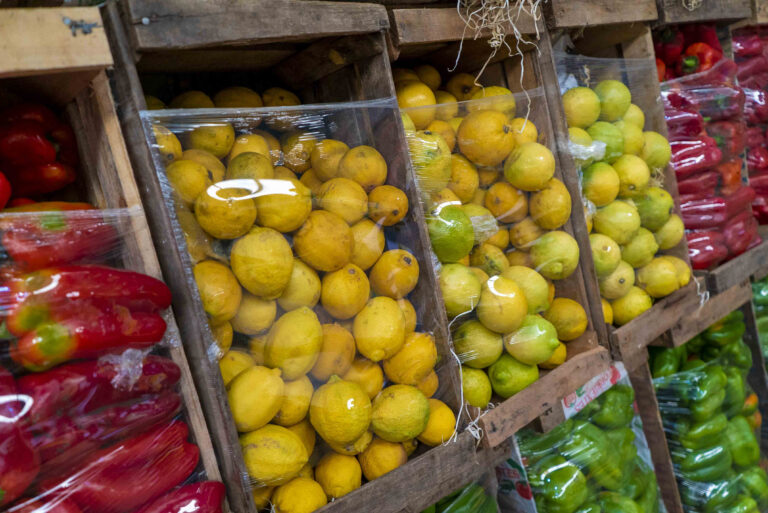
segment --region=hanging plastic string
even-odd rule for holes
[[[702,308],[710,298],[710,292],[708,291],[703,283],[703,278],[699,277],[694,277],[697,289],[697,294],[699,297],[699,308]]]

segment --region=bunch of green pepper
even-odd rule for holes
[[[638,455],[631,423],[634,417],[634,391],[629,385],[617,384],[589,404],[573,418],[566,421],[546,434],[526,430],[519,433],[517,438],[521,453],[524,458],[538,513],[657,513],[659,509],[658,489],[655,476]]]
[[[464,487],[445,497],[428,508],[422,511],[422,513],[498,513],[498,505],[495,497],[487,493],[483,487],[476,483],[472,483]]]
[[[768,369],[768,277],[760,281],[752,284],[753,296],[753,303],[755,310],[758,333],[764,361]]]
[[[757,513],[768,508],[768,480],[764,471],[757,466],[760,460],[759,444],[754,432],[758,416],[754,394],[748,396],[746,377],[752,363],[751,352],[742,339],[745,329],[742,312],[737,309],[682,346],[675,348],[652,348],[650,365],[663,422],[685,509],[691,513]]]

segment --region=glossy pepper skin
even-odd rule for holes
[[[604,513],[644,513],[633,500],[618,493],[612,492],[603,492],[599,494],[598,501],[601,508]]]
[[[727,258],[728,254],[728,249],[725,244],[725,239],[723,235],[716,231],[691,231],[686,233],[686,238],[688,243],[689,255],[693,270],[706,270],[714,267]]]
[[[738,157],[734,158],[720,163],[714,169],[720,176],[721,188],[722,192],[727,195],[743,186],[741,177],[742,165],[742,159]]]
[[[461,490],[457,496],[447,504],[440,508],[441,513],[461,513],[471,511],[476,511],[484,504],[486,497],[485,491],[479,484],[473,483]]]
[[[710,344],[719,347],[723,347],[742,338],[745,331],[745,325],[743,321],[743,312],[736,310],[735,311],[711,325],[705,330],[702,336],[705,341]]]
[[[696,451],[688,451],[679,463],[680,472],[683,478],[691,481],[706,482],[710,482],[715,481],[723,477],[730,469],[732,462],[732,457],[729,449],[725,444],[712,446]]]
[[[622,468],[618,465],[616,460],[612,459],[610,454],[613,448],[609,445],[609,441],[603,431],[593,424],[583,421],[576,421],[570,437],[560,448],[561,454],[569,461],[574,463],[584,470],[602,487],[611,490],[618,490],[622,485]]]
[[[588,494],[587,480],[577,466],[569,462],[561,456],[553,454],[539,461],[534,467],[529,477],[537,500],[537,505],[541,503],[546,511],[553,513],[573,513],[587,500]]]
[[[736,256],[741,254],[753,245],[753,241],[758,238],[758,224],[753,215],[752,210],[747,210],[730,218],[723,228],[723,233],[730,255]]]
[[[727,381],[725,389],[726,395],[722,407],[723,411],[729,418],[739,413],[743,407],[746,396],[746,385],[740,369],[732,367],[726,367],[725,372],[727,377]]]
[[[65,499],[57,499],[49,502],[33,501],[25,501],[21,507],[17,510],[15,508],[13,513],[82,513],[81,509],[69,500]]]
[[[750,173],[757,171],[763,171],[768,169],[768,150],[762,147],[754,147],[749,150],[747,154],[747,163]]]
[[[719,182],[719,176],[717,172],[713,171],[703,171],[705,172],[698,173],[678,182],[678,191],[681,195],[698,194],[702,194],[705,196],[713,196]]]
[[[652,376],[654,379],[673,375],[679,371],[686,354],[686,349],[684,345],[673,348],[662,348],[650,347],[652,360],[651,367]]]
[[[757,503],[760,508],[765,509],[768,505],[768,476],[764,470],[756,465],[740,472],[739,479],[744,488]]]
[[[551,454],[551,448],[559,444],[564,439],[570,437],[574,424],[574,419],[568,419],[545,434],[540,434],[525,430],[518,434],[517,439],[521,453],[525,454],[530,464],[535,464],[545,457]]]
[[[667,27],[657,34],[655,38],[654,44],[656,56],[662,59],[667,66],[674,66],[678,58],[682,54],[684,47],[684,36],[680,31],[672,27]]]
[[[697,42],[690,45],[685,49],[682,61],[682,70],[683,74],[687,74],[694,73],[711,69],[717,61],[721,58],[722,54],[706,43],[702,42]]]
[[[696,173],[715,166],[721,161],[723,156],[722,152],[718,147],[714,139],[708,136],[701,135],[697,137],[682,141],[672,141],[670,144],[672,153],[671,160],[675,172],[678,179],[682,180]]]
[[[599,426],[605,429],[615,429],[629,425],[634,415],[633,403],[634,401],[634,391],[630,386],[618,384],[612,387],[601,395],[597,400],[598,410],[591,415],[591,420]]]
[[[725,199],[721,197],[710,197],[707,198],[681,202],[680,210],[683,221],[687,229],[698,230],[715,228],[723,224],[728,220],[727,211],[727,203]]]
[[[729,422],[725,434],[726,442],[730,450],[734,464],[740,467],[747,467],[755,465],[759,462],[760,456],[760,448],[753,432],[746,419],[740,415],[735,415]]]
[[[137,513],[221,513],[225,490],[224,484],[216,481],[204,481],[183,486],[157,499],[153,502],[142,507]]]
[[[666,67],[665,62],[658,58],[657,57],[655,61],[656,65],[657,73],[657,77],[659,82],[663,82],[665,78],[666,74]]]
[[[740,154],[745,147],[744,128],[743,124],[730,120],[724,120],[710,123],[706,125],[706,131],[709,136],[713,138],[718,147],[726,158]]]
[[[728,418],[722,413],[718,413],[711,418],[695,423],[684,433],[680,435],[679,440],[684,448],[690,450],[699,450],[714,445],[720,440],[728,425]]]
[[[747,57],[757,55],[762,53],[762,44],[758,34],[751,34],[749,35],[734,35],[732,38],[732,49],[735,55],[741,57]]]

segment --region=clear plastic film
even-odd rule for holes
[[[498,513],[500,510],[496,499],[497,485],[494,473],[488,473],[476,481],[465,485],[442,498],[434,504],[424,509],[421,513],[448,513],[455,512],[478,513]]]
[[[755,312],[756,322],[759,340],[764,360],[768,366],[768,278],[763,278],[762,280],[752,283],[753,297],[752,301]]]
[[[655,300],[665,297],[689,283],[691,275],[690,265],[680,258],[679,245],[684,235],[682,219],[675,208],[674,198],[665,187],[665,172],[671,156],[670,142],[663,136],[662,105],[654,86],[654,65],[651,59],[616,59],[588,57],[557,52],[555,58],[569,136],[568,149],[580,170],[582,199],[586,211],[594,212],[588,222],[591,250],[604,307],[611,315],[606,314],[606,321],[621,327],[650,308]]]
[[[746,384],[746,375],[752,364],[751,351],[741,338],[745,329],[742,311],[736,310],[679,348],[657,348],[652,352],[650,363],[663,424],[685,510],[690,513],[731,510],[757,512],[768,508],[768,478],[759,465],[762,457],[758,437],[761,422],[757,397]]]
[[[289,510],[295,498],[305,494],[315,509],[406,463],[410,454],[453,441],[458,418],[457,364],[447,343],[439,315],[433,310],[434,278],[418,209],[395,100],[280,108],[143,111],[142,116],[163,190],[186,261],[190,292],[198,295],[212,334],[206,354],[218,362],[241,447],[245,468],[259,509],[272,505]],[[271,446],[279,447],[283,456],[271,451]],[[279,455],[281,465],[271,465]]]
[[[559,511],[586,512],[599,511],[654,512],[665,511],[661,500],[648,446],[642,430],[642,423],[634,405],[634,391],[622,366],[618,365],[562,401],[567,420],[543,435],[527,428],[516,435],[513,453],[507,461],[497,468],[502,508],[513,507],[518,511],[545,513]]]
[[[587,328],[586,299],[578,295],[577,275],[579,248],[571,230],[572,198],[562,179],[543,89],[537,88],[514,94],[499,86],[480,87],[471,82],[475,99],[452,102],[450,93],[436,93],[442,104],[401,109],[411,156],[428,227],[441,292],[451,328],[454,350],[462,364],[464,401],[483,410],[519,392],[540,378],[540,369],[553,369],[567,360],[569,343],[580,338]],[[450,90],[451,84],[466,74],[457,74],[447,82]]]

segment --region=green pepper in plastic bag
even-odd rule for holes
[[[740,412],[744,406],[747,393],[745,380],[741,370],[733,367],[726,367],[725,372],[727,377],[727,381],[725,389],[726,394],[722,406],[722,410],[728,417],[732,417]]]
[[[698,357],[696,357],[688,360],[683,364],[680,370],[683,372],[696,370],[705,367],[706,363]]]
[[[702,482],[708,482],[715,481],[721,478],[730,470],[732,463],[732,459],[729,448],[724,444],[717,444],[710,447],[698,450],[687,452],[680,463],[680,470],[683,477],[688,480]]]
[[[728,425],[728,419],[723,413],[719,413],[708,419],[691,425],[689,429],[684,433],[680,434],[678,438],[683,447],[690,450],[699,450],[714,445],[720,440]]]
[[[668,376],[676,373],[685,359],[685,355],[686,351],[685,346],[679,346],[675,348],[664,348],[652,347],[650,348],[652,378],[658,378]]]
[[[747,344],[740,338],[735,341],[722,348],[720,352],[720,357],[725,364],[734,366],[747,372],[752,366],[752,354],[750,349]]]
[[[575,513],[601,513],[601,506],[595,503],[589,503],[580,507]]]
[[[763,306],[768,307],[768,280],[762,280],[752,284],[753,297],[753,301],[756,306]]]
[[[726,442],[730,450],[733,462],[740,467],[746,467],[754,465],[758,463],[760,458],[760,448],[753,432],[746,419],[742,415],[737,415],[730,420],[726,429],[725,436]]]
[[[598,501],[601,507],[603,513],[643,513],[638,506],[633,500],[618,493],[612,492],[604,492],[599,495]]]
[[[611,455],[612,448],[605,433],[596,426],[588,422],[578,420],[574,425],[570,439],[565,442],[560,449],[560,453],[567,459],[586,471],[601,487],[616,491],[622,485],[622,469]]]
[[[485,501],[487,496],[483,487],[475,483],[472,483],[461,490],[459,494],[453,500],[446,504],[439,505],[435,510],[439,513],[465,513],[476,512]]]
[[[629,425],[634,415],[633,403],[634,401],[634,391],[631,386],[619,384],[617,384],[602,394],[598,399],[599,409],[591,415],[591,420],[597,425],[606,429],[614,429]]]
[[[755,466],[742,471],[739,476],[740,481],[743,487],[758,504],[761,509],[768,509],[768,476],[762,468]]]
[[[635,501],[644,513],[658,513],[659,507],[658,486],[656,477],[654,473],[649,471],[649,477],[648,482],[643,492],[640,497],[635,498]]]
[[[544,458],[537,463],[531,473],[530,480],[536,496],[537,510],[540,502],[542,506],[540,511],[551,513],[574,513],[586,500],[588,495],[587,482],[586,478],[577,466],[558,455],[551,455]]]
[[[739,310],[735,310],[719,321],[707,328],[702,335],[703,339],[710,344],[721,347],[723,347],[741,338],[745,331],[745,325],[743,321],[743,313]]]
[[[553,447],[558,447],[564,440],[568,439],[573,428],[574,421],[569,419],[544,434],[537,433],[530,430],[526,430],[520,431],[517,435],[517,441],[521,453],[526,455],[530,465],[534,464],[544,457],[550,455]]]
[[[718,511],[718,513],[761,513],[755,500],[748,496],[742,494],[737,500],[734,504],[724,509]]]

